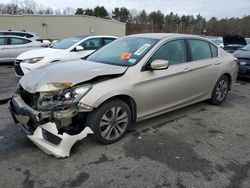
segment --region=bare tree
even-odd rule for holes
[[[71,7],[65,7],[67,8],[63,9],[63,14],[66,15],[74,15],[75,11],[76,10]]]
[[[24,11],[24,13],[29,14],[33,14],[37,12],[36,10],[37,6],[37,3],[33,0],[26,0],[22,1],[22,6],[24,7],[22,7]]]
[[[62,15],[62,10],[60,9],[56,9],[55,11],[54,9],[54,14],[57,15]]]
[[[6,12],[4,13],[14,15],[19,14],[18,7],[18,5],[17,4],[9,3],[8,5],[7,3],[5,10]]]

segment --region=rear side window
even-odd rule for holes
[[[193,59],[193,61],[201,60],[211,58],[212,56],[210,46],[208,42],[202,40],[192,39],[190,40],[188,40],[190,45],[191,54]]]
[[[5,45],[6,43],[6,38],[2,37],[0,39],[0,45]]]
[[[85,41],[81,44],[83,46],[84,50],[95,50],[99,48],[100,48],[100,44],[101,40],[100,38],[92,38],[94,39],[90,39]]]
[[[170,64],[178,64],[182,63],[187,62],[187,57],[185,41],[183,40],[176,40],[165,43],[161,46],[150,59],[150,63],[155,60],[165,60],[169,61]]]
[[[10,44],[13,45],[17,45],[26,44],[30,42],[29,40],[17,38],[10,38]]]
[[[212,57],[217,57],[218,55],[218,48],[211,44],[209,44],[211,49],[212,55]]]
[[[104,46],[115,40],[114,38],[104,38],[103,41],[103,46]]]

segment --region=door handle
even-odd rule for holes
[[[192,70],[190,68],[186,68],[182,71],[184,72],[188,72]]]
[[[213,64],[215,65],[219,65],[223,62],[218,61]]]

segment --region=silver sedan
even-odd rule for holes
[[[14,62],[17,56],[24,52],[37,48],[40,48],[44,45],[40,42],[35,40],[31,40],[24,37],[21,37],[9,35],[2,35],[4,36],[0,36],[0,63],[3,62]]]

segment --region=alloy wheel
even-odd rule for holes
[[[100,123],[101,136],[107,140],[113,140],[119,138],[125,131],[127,127],[128,123],[128,115],[126,111],[121,107],[112,107],[112,108],[105,112],[102,117]]]
[[[228,82],[226,80],[222,79],[219,83],[216,90],[216,96],[217,100],[221,101],[224,100],[225,96],[226,97],[228,90]]]

